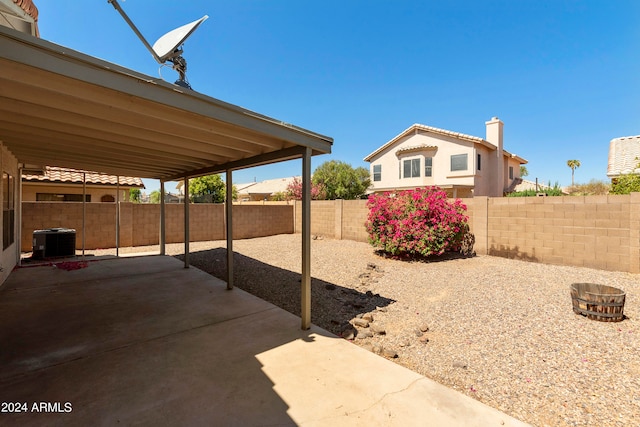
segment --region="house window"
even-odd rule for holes
[[[15,192],[14,188],[15,184],[15,178],[7,173],[3,172],[2,179],[3,203],[3,249],[6,249],[14,243],[15,235],[14,236],[15,206]]]
[[[481,171],[481,154],[477,154],[477,170],[480,171]]]
[[[451,171],[463,171],[468,169],[467,164],[467,154],[462,154],[458,155],[452,155],[451,158]]]
[[[373,181],[381,181],[381,165],[374,165],[373,168]]]
[[[509,179],[513,179],[513,167],[511,166],[509,166]]]
[[[420,158],[416,159],[412,159],[404,160],[403,164],[404,170],[403,178],[407,178],[420,177]]]
[[[432,175],[432,162],[433,158],[431,157],[425,157],[425,177],[431,177]]]
[[[70,202],[82,202],[82,194],[68,194],[46,193],[36,193],[36,201],[47,201]],[[87,194],[85,197],[87,202],[91,202],[91,195]]]

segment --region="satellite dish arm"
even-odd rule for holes
[[[161,64],[163,63],[157,54],[141,33],[129,18],[124,11],[120,6],[116,0],[107,0],[120,14],[130,27],[135,33],[152,55],[157,62]]]

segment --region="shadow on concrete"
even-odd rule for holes
[[[0,425],[295,425],[288,413],[289,407],[274,390],[274,385],[256,356],[296,341],[311,342],[319,336],[331,336],[320,330],[300,331],[299,319],[242,291],[228,292],[225,284],[196,268],[186,269],[172,257],[143,257],[92,262],[82,269],[67,271],[51,265],[16,269],[0,289],[0,402],[12,402],[11,413],[0,413]]]
[[[343,331],[352,329],[349,321],[360,314],[376,311],[376,307],[385,307],[396,301],[368,291],[362,292],[352,288],[342,286],[312,277],[311,284],[311,309],[312,323],[337,335],[341,335]],[[237,287],[269,302],[297,316],[301,314],[301,274],[274,266],[246,256],[234,251],[234,282]],[[193,261],[192,265],[226,282],[226,248],[217,248],[199,252],[200,256],[194,256],[193,260],[206,260],[206,262]],[[278,293],[264,287],[265,277],[270,277],[269,282],[279,287]],[[176,255],[177,259],[184,260],[184,255]],[[376,275],[375,270],[369,274]],[[323,313],[322,317],[317,315]],[[363,273],[362,276],[370,273]]]
[[[535,248],[533,249],[531,254],[521,251],[518,246],[511,247],[506,245],[494,245],[492,244],[488,251],[488,255],[501,257],[511,259],[515,259],[524,261],[535,262],[539,262],[539,260],[535,254]]]

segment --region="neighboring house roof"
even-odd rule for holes
[[[534,190],[547,190],[553,188],[548,185],[538,182],[537,187],[536,186],[536,182],[531,181],[523,179],[520,183],[516,185],[513,191],[519,192],[523,191]]]
[[[607,174],[608,177],[613,178],[623,174],[636,173],[640,173],[640,168],[637,167],[640,162],[640,135],[635,136],[621,137],[610,140]]]
[[[32,0],[0,0],[0,25],[7,25],[19,31],[24,31],[39,38],[38,19],[38,10]]]
[[[245,190],[249,189],[248,188],[257,184],[257,182],[253,181],[253,182],[237,184],[234,184],[238,192],[246,192]]]
[[[449,137],[461,140],[480,144],[492,149],[496,149],[495,145],[492,144],[482,138],[457,132],[420,124],[413,124],[388,142],[364,158],[364,161],[371,162],[373,158],[380,154],[397,143],[402,139],[414,133],[417,133],[421,131]],[[528,163],[526,160],[514,154],[512,154],[503,149],[503,152],[505,156],[517,159],[522,164]]]
[[[43,174],[30,174],[26,173],[22,175],[23,182],[40,183],[82,184],[84,172],[80,171],[46,166]],[[86,172],[86,183],[90,185],[98,185],[113,186],[120,185],[124,187],[141,188],[145,188],[141,178],[120,176],[108,175],[91,172]]]
[[[38,20],[38,10],[32,0],[13,0],[13,2],[17,5],[36,21]]]
[[[262,181],[254,184],[247,188],[242,191],[243,193],[254,194],[267,194],[271,195],[280,192],[285,192],[289,184],[293,182],[296,178],[300,180],[302,179],[299,175],[298,177],[280,178]]]

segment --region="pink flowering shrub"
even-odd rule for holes
[[[468,218],[465,214],[466,206],[458,199],[450,203],[445,192],[436,187],[430,187],[393,193],[375,194],[370,196],[367,204],[369,211],[366,227],[369,237],[369,241],[373,246],[393,255],[427,256],[434,255],[441,255],[448,251],[459,251],[465,237],[469,233]]]
[[[295,177],[288,185],[285,192],[287,199],[302,200],[302,181],[299,177]],[[317,184],[311,183],[310,193],[312,200],[322,200],[326,199],[326,189],[323,184]]]

